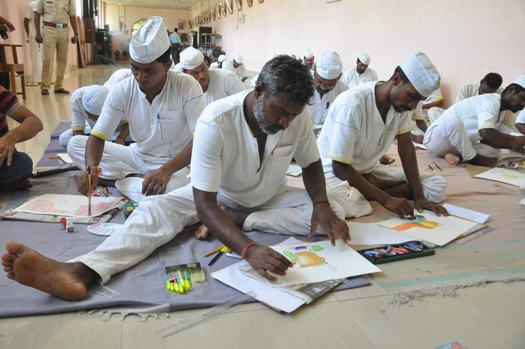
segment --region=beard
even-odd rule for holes
[[[258,102],[254,102],[253,108],[253,112],[256,119],[260,127],[265,134],[270,135],[275,134],[280,131],[284,129],[284,127],[280,125],[270,123],[265,120],[266,114],[264,111],[264,99]]]

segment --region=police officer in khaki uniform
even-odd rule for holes
[[[57,53],[57,69],[55,85],[55,93],[69,94],[69,91],[65,90],[62,85],[68,56],[69,40],[69,34],[68,21],[70,21],[74,34],[70,39],[73,44],[77,43],[78,34],[75,16],[76,16],[76,10],[74,0],[37,0],[34,10],[34,19],[36,31],[35,39],[37,43],[44,43],[44,53],[41,90],[41,95],[49,95],[55,50]],[[40,22],[42,16],[42,28]]]

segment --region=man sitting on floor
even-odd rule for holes
[[[506,87],[502,94],[492,93],[468,98],[452,105],[446,112],[429,127],[425,135],[424,144],[430,152],[445,158],[450,165],[456,165],[462,162],[467,162],[483,166],[492,167],[496,165],[502,149],[509,149],[523,154],[525,143],[525,136],[515,136],[504,133],[496,129],[504,118],[506,109],[515,113],[525,108],[525,75],[522,75],[513,83]]]
[[[80,88],[74,91],[71,97],[70,102],[72,117],[71,129],[66,130],[60,135],[59,140],[60,145],[66,148],[71,138],[77,135],[89,135],[99,117],[106,98],[109,92],[108,88],[98,85],[94,85]],[[127,120],[118,125],[116,131],[110,139],[107,139],[116,143],[124,145],[129,134],[129,126]]]
[[[387,82],[369,82],[350,89],[337,97],[330,109],[318,142],[327,183],[327,192],[330,198],[342,206],[347,217],[358,217],[370,214],[372,209],[368,201],[376,201],[388,210],[402,217],[407,215],[414,218],[414,208],[420,212],[424,209],[432,210],[437,214],[447,214],[446,210],[436,203],[445,199],[447,185],[446,180],[437,174],[419,173],[415,151],[410,135],[412,127],[412,111],[418,102],[429,96],[439,85],[439,74],[427,56],[422,53],[411,53],[405,61],[395,69],[393,76]],[[398,151],[403,167],[403,171],[377,163],[391,145],[395,137],[398,142]],[[414,207],[407,200],[414,199]]]
[[[29,178],[33,170],[33,163],[30,157],[26,153],[18,152],[15,147],[16,143],[22,142],[32,138],[44,128],[39,118],[23,105],[14,94],[0,85],[0,192],[18,190],[31,188],[33,185]],[[19,123],[19,126],[11,130],[8,127],[8,116]]]
[[[204,93],[206,104],[209,104],[214,101],[246,90],[245,86],[240,80],[238,75],[231,71],[223,69],[219,69],[209,68],[205,61],[204,54],[200,51],[192,47],[189,47],[180,53],[180,61],[183,73],[187,74],[195,78],[199,83]]]
[[[205,110],[197,125],[192,158],[192,184],[163,195],[145,198],[121,228],[110,236],[92,252],[66,263],[61,263],[47,258],[17,242],[11,241],[6,242],[7,253],[2,255],[2,264],[8,278],[66,300],[79,300],[85,297],[89,285],[96,280],[106,283],[112,275],[129,268],[143,260],[157,248],[173,239],[184,227],[201,221],[220,241],[245,258],[254,269],[269,280],[276,280],[269,272],[283,276],[292,265],[289,259],[268,247],[255,244],[243,231],[258,230],[289,235],[297,234],[306,235],[324,231],[333,243],[337,237],[346,242],[349,238],[348,226],[332,211],[326,195],[322,166],[308,114],[303,111],[313,93],[313,84],[310,72],[301,62],[288,56],[277,56],[264,66],[253,91],[246,91],[210,104]],[[292,158],[303,168],[303,179],[306,190],[287,186],[285,173]]]
[[[89,137],[73,137],[68,144],[68,153],[78,167],[86,170],[78,179],[77,186],[80,193],[86,195],[90,191],[87,187],[87,166],[94,168],[100,165],[102,172],[103,184],[116,187],[125,195],[135,201],[139,201],[146,195],[157,195],[184,186],[188,184],[189,164],[191,155],[192,135],[197,120],[205,106],[201,87],[194,79],[187,75],[169,71],[172,62],[170,58],[171,47],[162,17],[150,17],[134,35],[130,43],[130,64],[135,79],[128,78],[117,84],[110,91],[98,120]],[[129,128],[132,139],[137,142],[128,147],[104,141],[111,138],[120,122],[129,121]],[[96,188],[99,181],[96,171],[91,172],[93,188]]]
[[[467,98],[475,96],[482,95],[488,93],[500,93],[501,95],[502,90],[500,87],[502,83],[502,78],[500,74],[491,72],[486,75],[481,81],[476,81],[467,83],[461,86],[461,87],[456,98],[455,103]]]

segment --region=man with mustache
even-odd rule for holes
[[[428,128],[423,143],[430,152],[445,158],[450,165],[456,165],[462,162],[467,162],[483,166],[491,167],[495,166],[501,153],[500,149],[508,149],[524,154],[525,136],[517,136],[503,133],[497,129],[504,117],[507,109],[514,113],[524,109],[525,103],[525,75],[521,75],[515,82],[507,86],[501,94],[495,93],[489,93],[468,98],[454,104],[438,119]]]
[[[185,227],[201,221],[219,240],[248,261],[254,269],[269,280],[276,280],[274,275],[284,275],[292,265],[291,261],[267,246],[256,244],[243,231],[257,230],[287,235],[312,235],[317,232],[327,234],[332,242],[339,238],[346,242],[350,239],[347,224],[341,219],[343,212],[335,214],[327,198],[322,167],[309,116],[304,108],[313,94],[313,84],[310,71],[300,61],[288,56],[277,56],[263,67],[254,89],[224,98],[207,106],[197,123],[193,147],[191,184],[166,194],[145,198],[121,228],[110,236],[93,251],[66,263],[51,260],[18,242],[10,241],[6,243],[7,253],[2,255],[2,264],[8,278],[66,300],[81,300],[86,296],[87,288],[95,279],[106,282],[115,274],[140,262],[156,249],[172,239]],[[303,179],[306,190],[286,186],[286,171],[293,157],[303,169]]]
[[[447,183],[443,177],[432,173],[419,173],[415,151],[410,135],[413,125],[411,118],[414,109],[419,101],[426,98],[439,87],[439,75],[435,67],[424,53],[417,52],[410,54],[404,62],[396,68],[389,81],[370,82],[352,88],[338,96],[330,108],[328,115],[318,140],[327,186],[327,192],[330,198],[342,206],[347,217],[357,217],[370,214],[372,209],[368,201],[377,201],[386,209],[402,217],[407,216],[414,217],[414,208],[421,212],[424,208],[431,210],[438,214],[447,214],[446,209],[436,203],[445,199]],[[390,146],[396,137],[398,142],[398,151],[404,170],[398,170],[377,162]],[[414,199],[414,207],[409,201]]]
[[[89,137],[72,137],[68,145],[68,153],[79,168],[86,169],[82,175],[78,177],[77,186],[79,193],[86,195],[100,183],[109,186],[114,186],[134,201],[138,201],[149,195],[161,194],[188,184],[189,165],[191,156],[192,136],[197,120],[205,107],[202,90],[197,82],[189,76],[171,71],[171,46],[162,17],[154,17],[149,18],[132,37],[129,48],[132,77],[127,78],[112,87],[107,97],[99,118]],[[135,142],[128,147],[104,141],[112,137],[119,123],[128,121],[130,135]],[[87,167],[94,168],[100,167],[102,172],[99,177],[96,171],[91,171],[92,187],[88,189],[87,180]]]

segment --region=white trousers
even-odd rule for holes
[[[344,210],[346,218],[357,217],[368,215],[372,213],[372,207],[361,192],[355,188],[349,185],[348,181],[343,181],[336,177],[326,178],[327,193],[329,198],[339,204]],[[446,196],[447,183],[444,177],[437,174],[431,173],[419,172],[424,196],[428,200],[435,203],[443,201]],[[403,170],[397,169],[387,165],[383,165],[378,163],[371,172],[380,178],[385,180],[408,181]]]
[[[500,150],[479,142],[472,142],[469,138],[462,120],[459,116],[453,115],[434,123],[430,125],[425,135],[423,143],[430,152],[439,156],[444,156],[448,153],[452,153],[461,156],[464,162],[470,161],[478,154],[488,157],[495,158],[500,156],[501,152]]]
[[[34,29],[31,28],[29,38],[29,47],[30,51],[32,72],[30,81],[27,83],[37,83],[41,82],[42,76],[43,52],[43,44],[38,44],[35,40],[35,36]],[[31,22],[29,26],[34,26]]]
[[[170,241],[187,226],[197,223],[198,219],[193,196],[193,187],[189,185],[163,195],[148,197],[141,201],[138,207],[129,217],[121,229],[110,236],[94,250],[68,262],[81,262],[96,272],[100,277],[101,283],[106,283],[114,274],[132,267],[146,258],[156,249]],[[298,188],[286,187],[280,193],[262,206],[263,211],[252,212],[247,218],[243,227],[244,231],[256,230],[288,235],[308,235],[310,231],[311,216],[313,211],[313,205],[306,191]],[[238,209],[237,205],[231,206],[232,202],[219,197],[218,204]],[[344,212],[336,212],[341,219]]]
[[[145,161],[134,149],[135,145],[125,146],[110,142],[104,142],[104,149],[101,161],[99,165],[102,169],[102,177],[111,180],[117,180],[116,186],[119,191],[134,201],[140,201],[145,197],[142,193],[142,185],[143,179],[135,177],[126,178],[128,175],[140,173],[144,175],[158,169],[170,159],[164,158],[159,158],[149,161]],[[67,147],[67,151],[74,163],[81,169],[85,169],[85,150],[88,137],[80,135],[72,137],[69,142]],[[186,167],[172,174],[170,181],[167,186],[166,192],[171,191],[184,186],[188,184],[189,167]]]

